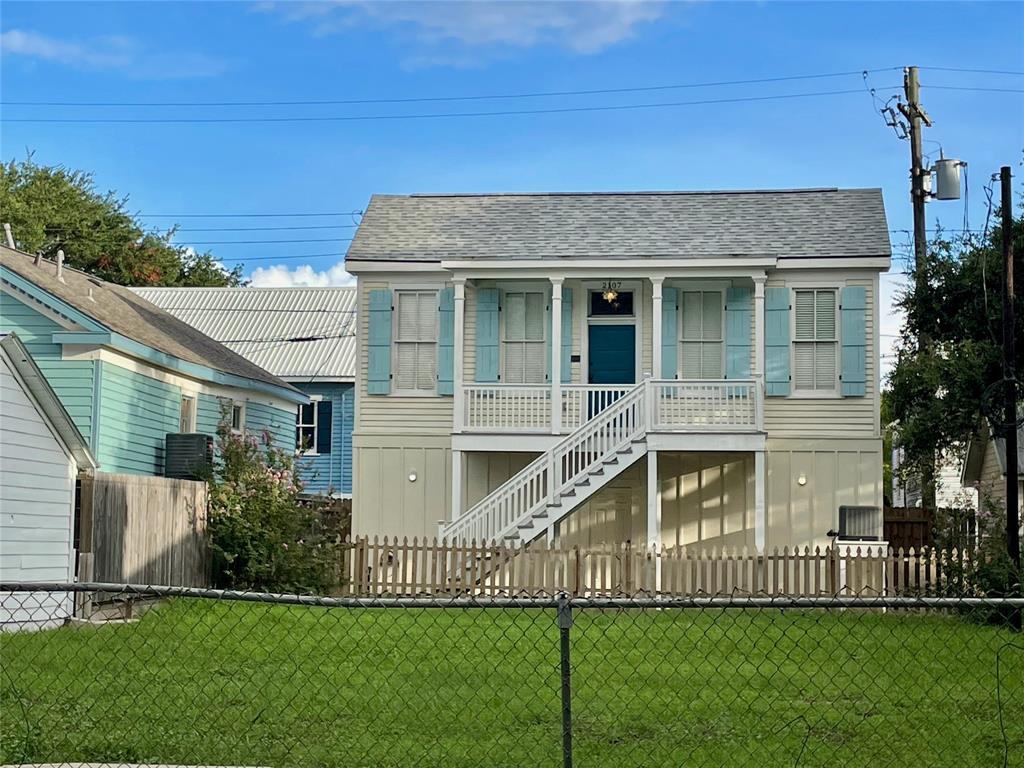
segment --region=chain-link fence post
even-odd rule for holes
[[[571,768],[573,763],[571,702],[570,632],[573,622],[571,603],[565,593],[560,593],[557,606],[557,622],[560,634],[561,701],[562,709],[562,742],[563,768]]]

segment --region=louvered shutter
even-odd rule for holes
[[[767,396],[788,396],[790,392],[790,323],[789,289],[784,287],[767,287],[765,291],[765,392]]]
[[[369,305],[367,357],[367,393],[371,395],[385,395],[390,392],[391,384],[392,305],[392,292],[387,289],[376,289],[369,291]]]
[[[437,376],[437,390],[439,395],[453,395],[454,391],[454,287],[448,287],[439,292],[438,309],[438,353]]]
[[[317,425],[316,452],[319,454],[330,454],[332,445],[332,425],[333,412],[332,401],[325,399],[316,403],[317,413]]]
[[[750,377],[752,312],[752,289],[747,287],[729,287],[726,293],[726,359],[725,376],[730,379],[741,379]]]
[[[851,286],[843,289],[841,295],[841,341],[842,345],[841,392],[842,396],[864,396],[866,392],[866,357],[867,353],[866,334],[867,307],[866,302],[866,288],[862,286]]]
[[[497,382],[499,378],[499,291],[493,288],[478,288],[476,292],[476,302],[475,381],[480,382]]]
[[[571,355],[573,339],[573,314],[572,293],[571,289],[563,287],[562,292],[562,334],[560,355],[561,379],[562,383],[571,383],[572,378],[571,363]]]
[[[662,287],[662,337],[661,341],[662,349],[662,371],[655,373],[665,379],[676,379],[679,371],[678,348],[678,316],[679,290],[674,287]]]

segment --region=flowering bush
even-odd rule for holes
[[[233,433],[226,421],[218,427],[216,468],[210,480],[210,504],[209,525],[215,580],[220,587],[287,592],[323,593],[333,586],[340,536],[324,529],[317,514],[300,500],[302,486],[291,452],[275,447],[270,433],[266,431],[259,435]]]

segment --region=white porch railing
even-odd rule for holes
[[[584,424],[613,403],[632,389],[636,385],[562,385],[562,426],[568,432]]]
[[[668,380],[656,380],[649,383],[652,388],[651,406],[652,410],[651,429],[657,431],[674,431],[761,430],[763,425],[761,384],[759,379],[746,380],[692,381]]]
[[[493,385],[471,384],[464,387],[464,403],[465,411],[461,428],[468,431],[505,432],[527,432],[550,431],[551,421],[551,385],[531,385],[499,384]]]

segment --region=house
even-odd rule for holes
[[[291,444],[296,405],[307,402],[306,395],[123,287],[105,282],[75,269],[0,246],[0,331],[17,333],[105,472],[157,476],[164,474],[165,436],[169,433],[215,433],[220,422],[226,419],[235,431],[270,432],[278,443]]]
[[[963,467],[962,480],[964,486],[976,489],[977,497],[976,502],[979,513],[991,512],[1005,519],[1007,507],[1006,483],[1008,468],[1012,468],[1012,463],[1008,462],[1005,437],[994,437],[994,430],[988,420],[984,420],[975,436],[970,440]],[[1018,474],[1018,517],[1024,527],[1024,463],[1024,427],[1017,426],[1017,453],[1016,470]]]
[[[355,342],[355,289],[343,287],[305,288],[237,288],[134,288],[135,293],[309,395],[310,402],[297,405],[292,440],[299,455],[298,464],[307,492],[338,496],[352,495],[352,458],[351,435],[354,416]]]
[[[86,442],[21,340],[14,333],[0,336],[0,458],[3,470],[0,474],[0,581],[7,583],[22,581],[70,582],[75,578],[75,542],[74,521],[76,480],[79,471],[94,470],[98,464]],[[0,595],[0,629],[41,628],[59,623],[73,614],[73,600],[71,594],[41,592]]]
[[[962,483],[963,459],[953,451],[937,457],[935,476],[936,507],[940,509],[974,509],[973,491]],[[891,455],[892,469],[892,504],[896,507],[920,507],[922,502],[921,478],[914,475],[909,475],[899,472],[905,460],[905,450],[901,447],[894,444]]]
[[[809,189],[776,191],[372,196],[346,257],[346,269],[358,277],[358,372],[356,389],[354,534],[529,542],[540,537],[573,543],[624,542],[708,549],[828,545],[830,532],[880,538],[883,488],[879,401],[878,276],[890,266],[890,246],[881,192],[876,189]]]

